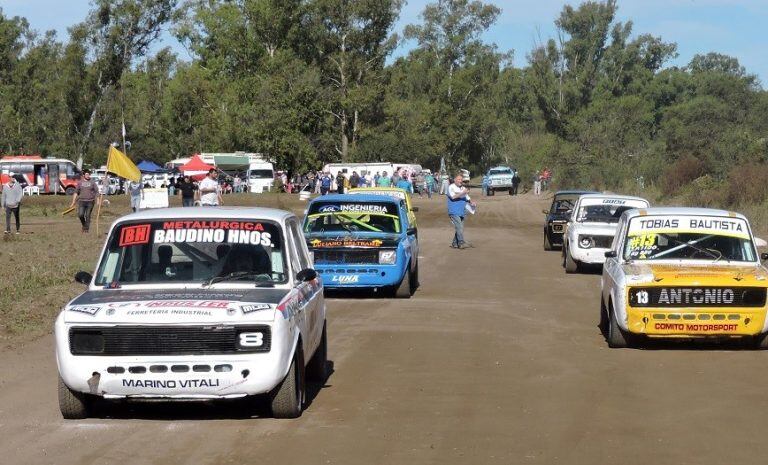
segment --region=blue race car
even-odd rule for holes
[[[326,288],[335,289],[365,288],[391,290],[396,297],[409,298],[418,287],[418,240],[415,227],[409,224],[407,207],[404,200],[393,197],[363,194],[354,195],[332,194],[316,198],[309,205],[304,221],[303,229],[309,249],[314,253],[314,269],[320,274]]]

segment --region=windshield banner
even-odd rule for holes
[[[309,214],[339,213],[337,214],[385,214],[397,216],[399,212],[397,205],[390,203],[336,203],[332,204],[325,204],[313,205]]]
[[[631,220],[628,231],[628,236],[639,236],[645,234],[657,234],[661,233],[688,234],[717,235],[733,237],[744,239],[750,239],[749,229],[745,220],[738,218],[707,216],[648,216],[636,217]]]
[[[266,231],[263,223],[243,221],[205,221],[185,220],[183,221],[168,221],[155,225],[155,230],[150,234],[151,225],[147,224],[124,226],[119,233],[119,247],[149,243],[151,239],[153,244],[172,243],[212,243],[245,244],[268,246],[272,246],[272,232]],[[270,227],[270,231],[274,228]]]
[[[307,244],[312,248],[333,248],[356,247],[372,247],[376,248],[381,247],[384,243],[384,241],[377,239],[362,239],[340,238],[338,239],[313,239]]]
[[[643,208],[648,208],[648,202],[644,200],[638,199],[607,198],[582,198],[580,205],[581,207],[599,205],[622,207]]]
[[[382,190],[365,188],[361,189],[351,189],[348,194],[358,194],[379,195],[383,195],[405,200],[406,194],[404,190],[400,189]]]

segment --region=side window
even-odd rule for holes
[[[288,228],[293,241],[298,259],[296,272],[304,269],[312,267],[309,258],[305,243],[305,239],[301,231],[301,229],[297,221],[293,220],[288,222]]]

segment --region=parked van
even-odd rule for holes
[[[273,187],[275,174],[273,164],[269,162],[263,161],[250,163],[247,174],[247,180],[249,192],[254,193],[261,193],[271,191]]]

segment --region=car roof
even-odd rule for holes
[[[118,222],[138,220],[159,220],[182,219],[198,218],[213,219],[238,219],[261,220],[280,222],[295,216],[292,212],[273,208],[253,207],[220,206],[218,207],[188,207],[184,208],[180,207],[151,209],[142,210],[138,212],[129,214],[118,219]]]
[[[356,188],[352,188],[349,192],[359,193],[362,194],[366,192],[372,191],[393,192],[402,192],[408,194],[410,193],[403,188],[393,187],[358,187]],[[368,195],[377,195],[375,194],[365,194]]]
[[[649,202],[647,200],[641,197],[624,195],[612,194],[596,193],[594,194],[586,194],[581,196],[579,200],[592,199],[602,199],[600,198],[609,199],[637,200]]]
[[[681,207],[654,207],[650,208],[636,209],[630,210],[625,214],[629,217],[659,215],[682,216],[688,215],[726,217],[737,218],[745,220],[747,219],[744,215],[734,212],[719,209],[703,208]]]
[[[498,165],[500,166],[497,166],[489,168],[489,172],[490,170],[501,169],[507,169],[511,170],[514,169],[508,166]]]
[[[361,194],[355,194],[351,196],[348,194],[330,194],[314,198],[311,203],[322,202],[352,202],[356,203],[379,202],[377,203],[385,202],[399,204],[401,199],[385,195],[365,194],[359,193]]]
[[[600,193],[596,191],[591,191],[571,190],[560,190],[562,191],[558,191],[554,194],[555,196],[560,195],[580,195],[592,194],[596,194]]]

